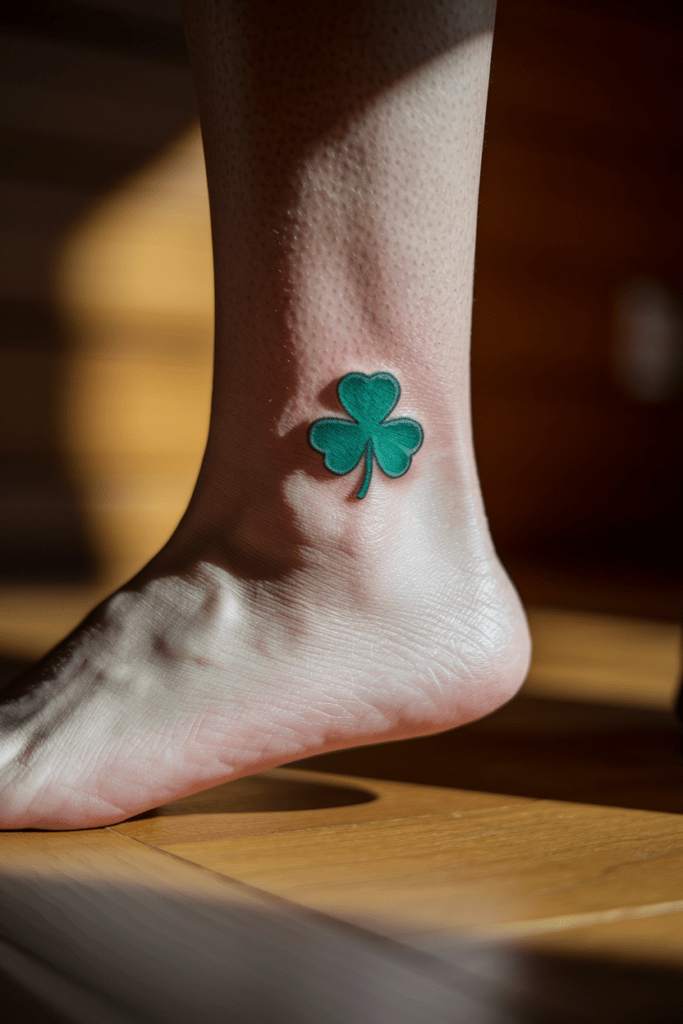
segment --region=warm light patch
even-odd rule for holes
[[[213,331],[213,295],[210,227],[203,155],[198,127],[191,130],[158,158],[101,202],[68,238],[57,273],[57,299],[65,317],[71,346],[64,389],[65,446],[84,494],[86,511],[106,576],[102,587],[112,587],[139,569],[170,535],[190,496],[206,440],[210,398]]]

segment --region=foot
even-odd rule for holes
[[[450,459],[427,451],[427,443],[405,478],[392,480],[377,473],[364,501],[354,499],[363,469],[340,479],[323,470],[320,456],[310,452],[311,472],[291,471],[270,506],[263,494],[253,508],[233,496],[224,509],[216,499],[198,497],[170,544],[136,579],[102,604],[66,641],[3,695],[0,705],[0,827],[72,829],[110,824],[163,803],[231,779],[320,752],[440,731],[489,713],[515,693],[526,672],[529,647],[523,612],[490,544],[473,472],[454,474]]]
[[[6,698],[0,710],[0,824],[4,827],[78,828],[103,825],[223,781],[319,752],[443,730],[490,712],[517,691],[527,668],[528,639],[522,611],[491,547],[478,489],[470,435],[468,362],[478,180],[487,89],[493,7],[490,3],[428,4],[311,5],[305,19],[278,5],[186,2],[184,6],[199,90],[212,212],[216,290],[216,348],[213,401],[207,453],[193,501],[172,542],[137,578],[110,599]],[[306,438],[312,421],[342,414],[332,383],[351,372],[394,374],[403,391],[395,416],[415,419],[425,432],[422,447],[414,429],[404,448],[416,452],[409,473],[391,478],[376,470],[366,494],[362,466],[340,478],[329,472]],[[385,452],[385,469],[394,474],[404,469]]]

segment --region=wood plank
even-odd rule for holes
[[[452,1019],[501,1024],[509,1020],[505,1012],[493,1012],[477,991],[472,995],[454,970],[432,978],[423,958],[398,945],[389,946],[368,932],[350,931],[260,895],[246,892],[230,881],[108,830],[76,833],[14,833],[1,838],[7,866],[0,876],[0,969],[77,1024],[100,1020],[108,1024],[222,1024],[227,1019],[236,1024],[280,1024],[284,1020],[334,1021],[348,1019],[371,1023],[400,1019],[407,1024],[437,1024]]]
[[[281,770],[236,783],[229,813],[223,786],[163,809],[159,818],[125,823],[142,828],[174,821],[194,829],[201,813],[242,818],[241,834],[155,850],[114,828],[70,833],[11,832],[2,836],[0,967],[70,1019],[87,1024],[95,1017],[116,1024],[225,1020],[226,1006],[267,1022],[298,998],[312,999],[319,1019],[339,1007],[329,993],[341,991],[363,1021],[386,1009],[388,1020],[418,999],[418,1023],[456,1019],[476,1021],[560,1020],[569,990],[577,1020],[623,1024],[631,1007],[676,1014],[681,1008],[680,963],[681,912],[673,900],[627,905],[624,896],[658,896],[679,881],[683,826],[675,816],[617,812],[586,817],[586,808],[525,800],[506,806],[433,787],[400,786],[355,779],[321,779],[313,773]],[[227,865],[253,860],[252,880],[276,876],[287,901],[294,895],[317,911],[326,891],[342,918],[366,927],[350,934],[238,883],[225,874]],[[500,908],[535,902],[559,915],[503,921]],[[222,842],[228,853],[206,870],[184,860],[188,845],[215,852]],[[468,902],[475,946],[452,927]],[[278,831],[246,831],[243,822],[272,816]],[[338,818],[380,809],[395,817],[357,822]],[[352,788],[378,797],[359,805]],[[464,797],[470,810],[442,811]],[[434,900],[444,905],[435,929]],[[382,946],[382,933],[401,943]],[[607,911],[593,909],[601,900],[613,905]],[[312,828],[317,815],[330,823]]]
[[[468,929],[622,908],[683,898],[683,821],[680,816],[541,801],[526,800],[515,803],[277,832],[235,835],[198,841],[160,840],[156,845],[190,861],[308,907],[404,939],[417,933]]]
[[[0,833],[0,849],[2,878],[33,878],[38,889],[45,879],[61,880],[67,885],[83,880],[129,883],[133,885],[151,885],[158,889],[168,889],[191,896],[219,897],[228,891],[230,898],[251,898],[242,887],[236,886],[224,877],[217,877],[177,858],[167,856],[107,828],[67,832],[25,831]]]

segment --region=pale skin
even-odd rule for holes
[[[148,566],[5,696],[0,706],[0,827],[66,829],[104,825],[221,782],[318,752],[439,731],[487,714],[515,694],[528,668],[529,642],[523,611],[493,549],[480,496],[470,430],[468,365],[477,199],[493,21],[493,5],[477,0],[343,0],[323,4],[283,0],[185,0],[186,27],[200,101],[212,214],[216,287],[216,350],[213,404],[208,448],[190,507],[170,542]],[[357,501],[364,465],[345,476],[332,475],[306,440],[309,426],[320,417],[343,416],[334,387],[345,373],[391,372],[401,383],[397,415],[415,418],[424,428],[424,442],[406,475],[392,480],[376,468],[367,494]]]

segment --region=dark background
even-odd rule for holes
[[[620,378],[620,296],[646,286],[664,295],[673,310],[683,294],[681,97],[683,17],[675,3],[561,0],[499,0],[482,179],[473,337],[473,412],[477,457],[494,539],[526,601],[674,619],[683,612],[683,403],[680,367],[674,357],[657,394],[645,396]],[[0,112],[0,214],[2,221],[0,303],[0,582],[83,583],[98,577],[98,557],[89,544],[76,490],[58,446],[56,421],[65,338],[51,300],[53,262],[65,234],[95,201],[187,127],[197,115],[178,8],[174,0],[32,0],[5,9],[0,26],[2,105]]]
[[[656,2],[528,2],[501,0],[497,21],[481,193],[473,348],[473,408],[476,449],[493,535],[526,600],[666,617],[681,614],[683,483],[682,333],[680,319],[668,385],[650,402],[621,386],[615,367],[621,354],[617,319],[619,294],[642,281],[653,283],[676,305],[683,290],[682,89],[683,16],[677,4]]]

